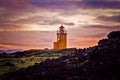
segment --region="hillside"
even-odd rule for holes
[[[0,55],[0,76],[1,76],[6,73],[15,71],[21,68],[25,68],[29,66],[31,66],[38,63],[45,61],[47,59],[54,59],[62,56],[63,55],[67,55],[77,49],[74,48],[73,49],[61,50],[38,50],[34,49],[25,51],[21,51],[9,54],[10,53],[5,53],[5,52],[1,54]]]
[[[51,59],[47,59],[44,61],[40,63],[36,63],[35,65],[30,66],[26,68],[22,68],[18,70],[4,74],[1,78],[1,80],[120,80],[120,31],[113,31],[106,36],[109,38],[103,39],[99,41],[97,46],[92,47],[85,49],[76,49],[70,54],[72,55],[66,55],[58,57],[60,58]]]

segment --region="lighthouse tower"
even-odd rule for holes
[[[63,26],[62,24],[59,28],[59,30],[57,30],[57,42],[54,42],[54,49],[58,50],[67,48],[67,32]]]

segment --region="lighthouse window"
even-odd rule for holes
[[[64,35],[62,35],[62,38],[64,38]]]
[[[58,40],[60,40],[59,37]]]

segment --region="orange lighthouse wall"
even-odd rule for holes
[[[64,27],[63,26],[59,27],[59,30],[57,32],[57,42],[54,42],[54,49],[58,50],[67,48],[67,33]]]

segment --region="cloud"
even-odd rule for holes
[[[0,43],[2,45],[11,45],[24,46],[37,46],[35,45],[26,44],[18,43]]]
[[[101,0],[103,1],[97,0],[98,1],[94,0],[19,0],[21,1],[15,0],[7,0],[7,2],[3,0],[0,0],[0,9],[1,7],[0,16],[0,29],[4,31],[7,30],[19,30],[28,28],[33,25],[33,28],[36,25],[41,27],[42,26],[51,25],[64,24],[70,26],[74,26],[77,24],[73,21],[72,20],[68,20],[73,14],[76,18],[77,21],[78,17],[75,16],[81,15],[80,13],[83,11],[80,12],[78,10],[82,8],[88,8],[88,9],[93,7],[96,8],[102,8],[106,6],[108,7],[112,5],[110,4],[113,2],[113,6],[115,3],[117,7],[118,6],[120,6],[116,4],[119,3],[119,1],[115,1]],[[75,9],[79,9],[75,12],[74,11]],[[105,5],[108,4],[110,5]],[[67,17],[65,16],[68,15]],[[89,13],[88,11],[87,13]],[[82,18],[81,20],[83,20]],[[36,24],[34,25],[32,24]]]
[[[2,45],[6,45],[19,46],[37,46],[35,47],[40,46],[50,46],[46,44],[45,45],[41,44],[43,45],[39,44],[36,44],[32,45],[34,44],[29,44],[17,43],[9,43],[5,42],[7,43],[0,43]]]
[[[24,25],[23,27],[23,24],[17,23],[15,21],[25,17],[27,17],[25,16],[33,12],[34,10],[35,12],[35,8],[33,6],[31,10],[31,6],[28,2],[28,0],[19,0],[21,1],[17,0],[0,0],[0,31],[10,30],[14,30],[23,29]]]
[[[54,32],[49,32],[45,31],[47,32],[43,31],[45,32],[39,31],[1,31],[0,34],[0,46],[2,46],[8,49],[18,49],[16,48],[21,49],[30,49],[34,48],[39,49],[41,48],[42,49],[46,47],[49,47],[50,48],[52,43],[53,43],[55,37],[53,36],[57,34],[54,34]]]
[[[49,8],[56,9],[65,9],[69,8],[72,3],[71,1],[63,0],[30,0],[30,3],[36,6],[38,6],[42,8],[48,8],[51,9]]]
[[[75,25],[74,24],[74,23],[70,21],[69,22],[57,17],[58,16],[54,14],[57,12],[53,12],[49,13],[49,11],[45,11],[41,12],[41,9],[37,10],[36,9],[36,13],[29,12],[29,8],[25,9],[26,11],[20,9],[19,11],[19,9],[15,9],[11,10],[12,9],[8,10],[10,9],[2,9],[0,16],[1,16],[0,19],[0,31],[10,31],[21,30],[25,30],[25,29],[27,30],[31,27],[29,26],[35,27],[37,27],[32,24],[34,24],[38,26],[41,25],[40,27],[44,25],[50,25],[63,24],[71,26]],[[34,7],[33,9],[35,9]],[[2,12],[4,13],[1,13]]]
[[[90,8],[95,9],[99,8],[104,9],[120,9],[120,4],[119,6],[120,2],[120,1],[114,0],[115,1],[102,0],[84,0],[82,1],[77,1],[76,5],[79,7],[84,8],[88,8],[89,9]]]
[[[97,17],[97,19],[103,21],[107,21],[118,22],[119,24],[120,20],[120,15],[115,15],[111,16],[101,16]]]
[[[52,42],[54,40],[43,38],[40,40],[36,42]]]
[[[95,37],[100,38],[105,37],[106,33],[97,33],[99,34],[94,34],[91,35],[89,34],[84,37],[91,37],[91,38]]]
[[[71,39],[75,39],[79,37],[80,39],[81,37],[85,38],[89,37],[94,38],[102,38],[106,37],[107,34],[112,31],[114,31],[118,30],[116,31],[120,30],[120,26],[118,25],[119,26],[112,25],[114,26],[105,25],[99,24],[101,25],[80,25],[80,27],[77,27],[72,29],[72,28],[68,30],[69,35],[72,35],[68,37]]]
[[[2,47],[2,49],[6,47],[2,46],[0,46],[1,49]]]
[[[62,23],[69,26],[74,26],[76,24],[72,22],[68,23]]]
[[[0,0],[0,7],[9,8],[9,9],[12,8],[24,9],[25,7],[29,5],[29,4],[28,0]]]
[[[51,25],[62,24],[71,26],[75,25],[75,23],[68,21],[63,20],[58,18],[57,17],[53,19],[52,16],[50,20],[48,17],[44,17],[42,20],[38,20],[40,21],[36,24],[43,25]],[[33,21],[35,20],[30,19]],[[37,17],[37,18],[41,19],[38,17]]]
[[[21,48],[25,49],[30,48],[34,48],[36,45],[36,48],[51,47],[51,45],[56,38],[56,32],[53,32],[62,24],[64,24],[66,29],[68,29],[68,38],[81,40],[77,37],[82,37],[84,41],[84,45],[87,45],[87,42],[89,42],[89,46],[92,42],[87,41],[87,37],[96,38],[97,36],[97,39],[105,36],[108,31],[116,30],[120,30],[119,26],[115,22],[119,23],[120,19],[119,14],[120,5],[119,6],[120,2],[119,0],[0,0],[0,31],[1,29],[0,36],[0,41],[4,48],[4,46],[8,48]],[[76,44],[78,47],[83,44],[82,43],[82,41],[78,46],[76,42]],[[112,21],[111,24],[107,24],[108,21]],[[101,16],[103,15],[113,15],[111,16]],[[43,31],[52,31],[50,32],[41,32]],[[94,41],[90,40],[94,43],[96,41],[92,40]],[[21,30],[22,31],[17,31],[17,30]],[[97,17],[95,21],[94,19]],[[98,23],[97,21],[98,19],[99,21]],[[118,15],[116,15],[114,14],[118,14]],[[101,22],[104,21],[104,23]]]
[[[0,26],[0,31],[17,31],[21,29],[22,29],[24,28],[19,25],[11,24],[3,24],[1,25]]]
[[[118,25],[119,26],[114,26],[102,25],[88,25],[86,26],[81,27],[83,28],[87,28],[94,29],[92,28],[100,29],[104,29],[113,30],[117,30],[115,29],[120,30],[120,26]]]
[[[64,10],[69,9],[76,7],[81,8],[88,8],[89,9],[90,8],[95,9],[99,8],[103,8],[106,9],[104,8],[109,9],[119,9],[120,7],[119,3],[120,5],[120,1],[116,0],[112,1],[114,0],[56,0],[58,1],[54,0],[30,0],[30,3],[37,6],[44,8],[60,9],[66,9]]]

